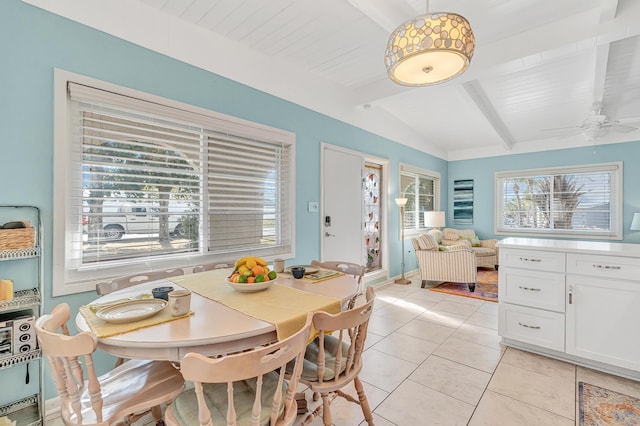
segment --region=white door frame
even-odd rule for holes
[[[382,168],[382,180],[383,190],[381,193],[382,227],[381,238],[383,242],[382,249],[382,254],[381,269],[366,274],[364,282],[376,281],[389,278],[389,241],[388,236],[390,204],[389,205],[390,182],[390,173],[389,160],[324,142],[321,142],[320,169],[320,200],[324,200],[324,153],[327,148],[337,151],[346,153],[362,157],[364,161],[379,164]],[[325,215],[323,202],[321,202],[319,219],[320,223],[319,229],[324,233],[324,219]],[[320,234],[320,257],[324,251],[324,238]],[[326,260],[321,258],[321,261]]]

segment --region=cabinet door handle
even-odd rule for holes
[[[520,289],[530,291],[541,291],[541,289],[539,288],[534,288],[519,286]]]
[[[568,304],[572,305],[572,299],[573,285],[570,285],[568,288],[569,292],[568,293]]]
[[[614,266],[598,264],[593,264],[592,266],[597,269],[617,270],[621,270],[621,266]]]
[[[519,257],[521,261],[530,262],[542,262],[542,259],[528,258]]]
[[[519,322],[518,324],[523,327],[531,329],[535,329],[536,330],[541,329],[541,326],[533,326],[525,324]]]

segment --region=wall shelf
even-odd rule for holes
[[[23,399],[4,406],[0,406],[0,416],[7,416],[11,420],[16,421],[16,426],[37,426],[42,425],[42,419],[43,417],[40,412],[39,405],[39,395],[33,395]]]
[[[23,290],[19,290],[15,292],[13,299],[8,301],[0,301],[0,312],[16,310],[37,306],[41,305],[41,297],[39,289],[35,288],[33,289]]]
[[[43,230],[40,209],[34,206],[20,205],[0,205],[0,223],[23,220],[28,221],[34,229],[35,237],[32,241],[27,240],[24,245],[22,240],[6,242],[11,237],[4,233],[4,247],[19,247],[0,251],[0,278],[14,280],[13,299],[0,301],[0,311],[5,329],[5,349],[0,360],[0,374],[5,375],[0,381],[6,385],[6,376],[15,376],[17,372],[11,369],[19,364],[26,365],[25,385],[16,386],[16,392],[5,393],[3,397],[16,398],[12,401],[3,400],[0,406],[0,417],[6,416],[12,421],[16,421],[16,426],[38,426],[43,424],[43,377],[42,352],[37,346],[33,330],[28,324],[33,324],[32,314],[36,318],[42,314],[43,263],[42,252]],[[38,364],[38,374],[32,374],[29,380],[29,362]],[[6,327],[10,327],[11,342],[7,353]],[[15,340],[17,335],[20,340]]]

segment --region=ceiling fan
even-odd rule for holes
[[[620,124],[620,121],[616,120],[611,120],[605,115],[601,113],[601,108],[595,106],[590,115],[585,119],[581,125],[575,126],[546,129],[542,129],[542,131],[571,130],[563,135],[565,137],[579,134],[583,134],[587,140],[594,140],[610,132],[610,131],[618,133],[627,133],[638,129],[638,127]]]

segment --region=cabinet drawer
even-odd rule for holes
[[[540,271],[555,272],[559,272],[563,273],[565,270],[565,253],[547,251],[529,250],[507,249],[500,249],[500,266],[514,267]]]
[[[627,257],[594,255],[574,254],[569,253],[567,256],[567,272],[572,274],[587,275],[597,277],[604,277],[640,281],[640,259]]]
[[[499,335],[503,337],[559,351],[564,351],[565,347],[565,318],[564,314],[509,304],[501,301],[499,304]]]
[[[546,309],[563,313],[565,309],[565,275],[561,273],[546,272],[512,268],[502,266],[499,270],[499,295],[500,301],[531,307]]]

